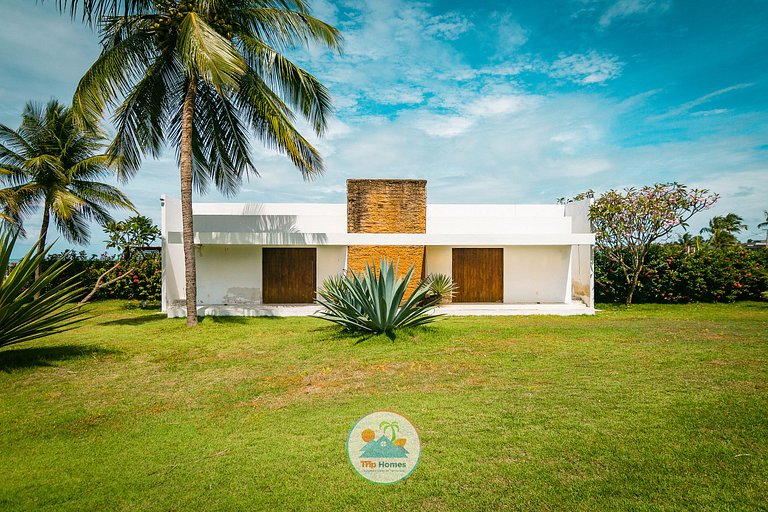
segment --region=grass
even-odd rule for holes
[[[93,318],[76,330],[0,352],[0,510],[665,510],[766,510],[768,493],[768,304],[609,307],[595,317],[447,318],[428,328],[399,334],[394,342],[380,336],[359,343],[318,319],[207,318],[194,330],[145,310],[127,309],[121,302],[103,302],[92,308]],[[423,447],[420,465],[408,480],[387,488],[367,483],[349,467],[344,449],[347,431],[359,417],[378,409],[396,410],[409,417],[419,429]]]

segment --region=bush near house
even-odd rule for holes
[[[153,301],[160,300],[161,292],[161,261],[158,253],[134,264],[136,271],[127,277],[98,290],[93,300],[106,299],[141,300]],[[92,254],[89,258],[85,252],[65,251],[59,254],[49,255],[45,261],[48,265],[59,259],[72,261],[66,272],[51,284],[54,286],[71,276],[82,272],[82,278],[85,286],[92,286],[101,274],[113,265],[118,260],[106,254],[99,256]]]
[[[768,291],[768,251],[752,251],[740,246],[721,248],[706,246],[694,252],[687,252],[685,246],[670,244],[658,244],[652,246],[647,256],[646,271],[641,275],[635,295],[635,302],[650,303],[729,302],[740,300],[760,300],[762,294]],[[622,271],[598,250],[595,255],[595,294],[597,302],[623,302],[626,295],[626,283]]]

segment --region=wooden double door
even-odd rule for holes
[[[262,253],[262,271],[263,303],[270,304],[312,303],[315,297],[316,281],[316,248],[263,248]]]
[[[452,302],[503,302],[503,248],[453,248],[452,253],[452,277],[458,288]]]

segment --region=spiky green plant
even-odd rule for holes
[[[431,294],[428,287],[422,282],[408,298],[404,300],[406,290],[414,270],[412,265],[403,278],[398,278],[397,267],[394,263],[381,259],[378,272],[367,263],[365,270],[359,273],[351,272],[345,276],[333,276],[325,280],[317,293],[316,302],[325,308],[318,313],[320,317],[337,324],[352,332],[392,333],[398,328],[418,326],[434,321],[439,316],[431,312],[440,300],[440,296]]]
[[[429,291],[427,296],[435,295],[439,296],[439,304],[450,303],[458,287],[451,277],[445,274],[435,273],[428,275],[424,280],[424,285],[427,286]]]
[[[10,257],[18,235],[5,230],[0,236],[0,347],[11,345],[35,339],[71,329],[78,322],[84,319],[78,310],[76,302],[83,292],[79,274],[68,279],[55,287],[51,288],[51,283],[62,274],[66,272],[72,261],[58,260],[42,271],[36,280],[35,271],[50,249],[50,245],[39,253],[34,246],[16,265],[10,265]]]

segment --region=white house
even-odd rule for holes
[[[309,315],[318,309],[312,303],[315,290],[326,277],[349,270],[358,270],[382,257],[396,260],[402,273],[414,265],[416,277],[438,272],[452,276],[459,290],[452,304],[439,309],[448,314],[567,314],[594,314],[593,255],[594,238],[588,219],[589,200],[557,205],[426,204],[426,182],[422,180],[348,180],[347,204],[288,204],[198,203],[193,204],[198,290],[198,315]],[[178,198],[162,196],[163,289],[161,305],[170,318],[185,316],[184,295],[184,262],[181,233],[181,207]]]

